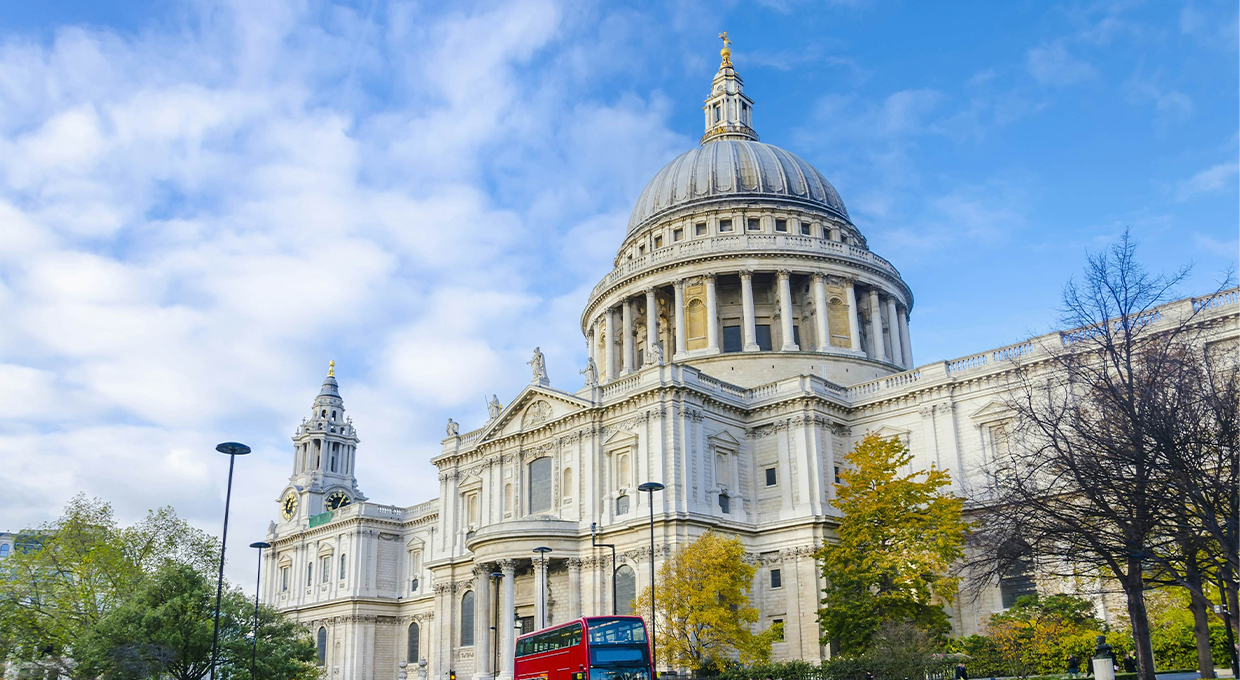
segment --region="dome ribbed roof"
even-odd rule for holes
[[[660,170],[644,189],[636,203],[628,225],[628,233],[634,232],[639,226],[669,211],[692,204],[739,197],[778,198],[806,203],[827,211],[851,223],[843,202],[834,188],[821,173],[793,153],[772,145],[744,139],[716,139],[705,143],[677,157]]]

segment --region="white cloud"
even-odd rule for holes
[[[1227,190],[1235,190],[1237,186],[1237,176],[1240,171],[1240,163],[1232,162],[1222,162],[1201,171],[1192,176],[1177,183],[1174,189],[1175,200],[1183,201],[1204,194],[1216,193]]]
[[[1097,71],[1090,63],[1071,54],[1063,40],[1053,41],[1028,50],[1026,61],[1030,73],[1035,79],[1043,84],[1061,86],[1077,85],[1097,77]]]

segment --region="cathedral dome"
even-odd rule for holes
[[[646,186],[637,200],[628,225],[628,233],[632,234],[642,226],[680,208],[697,206],[724,199],[764,199],[775,198],[822,210],[850,223],[847,211],[837,191],[819,171],[795,154],[775,146],[746,138],[713,138],[682,154],[662,168]]]

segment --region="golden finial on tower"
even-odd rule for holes
[[[730,45],[732,41],[728,38],[728,32],[725,31],[717,35],[722,39],[724,46],[721,52],[721,67],[732,67]]]
[[[329,367],[328,376],[330,377],[334,377],[334,364],[335,364],[334,360],[330,360],[329,363]]]

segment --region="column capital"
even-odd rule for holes
[[[754,272],[750,269],[743,269],[739,271],[739,275],[742,280],[751,280]]]
[[[644,288],[644,293],[648,298],[654,296],[656,291],[656,287],[652,285]]]
[[[498,562],[501,572],[506,576],[512,576],[516,569],[517,565],[516,560],[510,559],[505,559]]]
[[[583,565],[583,561],[579,558],[567,558],[567,566],[569,570],[573,570],[580,571]]]
[[[701,275],[704,282],[714,283],[716,279],[716,273],[707,273],[702,275]]]
[[[675,278],[672,283],[675,289],[682,291],[685,283],[685,278]]]
[[[785,280],[789,279],[791,275],[791,271],[786,269],[777,270],[777,275],[780,280]]]
[[[827,282],[827,275],[821,272],[813,272],[811,275],[813,280],[816,282]]]

